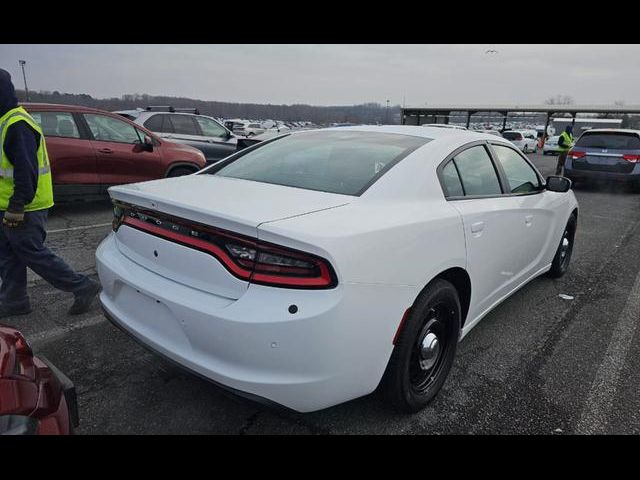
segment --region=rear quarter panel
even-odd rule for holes
[[[443,199],[439,201],[425,201],[380,203],[352,204],[292,218],[261,224],[257,230],[260,239],[317,254],[329,260],[336,271],[339,283],[380,285],[409,287],[412,298],[407,298],[405,308],[409,307],[421,289],[437,274],[451,267],[466,267],[466,256],[463,226],[458,212]]]

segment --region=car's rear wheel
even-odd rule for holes
[[[195,170],[191,168],[187,167],[179,167],[172,169],[167,176],[170,177],[177,177],[191,174],[195,173]]]
[[[461,317],[461,309],[459,297],[456,289],[450,282],[437,278],[425,288],[412,307],[400,331],[381,384],[383,395],[392,406],[401,411],[411,413],[422,409],[434,398],[446,380],[454,358],[460,333]]]
[[[553,278],[558,278],[564,275],[568,269],[572,254],[577,223],[577,219],[574,213],[572,214],[569,219],[565,228],[559,245],[552,263],[551,269],[549,271],[549,275]]]

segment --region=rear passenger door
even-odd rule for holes
[[[492,157],[487,142],[482,141],[473,143],[459,149],[439,167],[439,173],[445,196],[459,212],[463,220],[467,254],[467,269],[473,281],[472,288],[472,309],[469,313],[469,318],[473,319],[483,314],[499,300],[515,288],[524,276],[528,261],[523,254],[523,233],[524,215],[512,215],[518,210],[519,199],[506,194],[507,188]],[[474,323],[464,326],[469,329]]]
[[[61,111],[36,111],[30,110],[29,112],[34,119],[41,127],[44,134],[50,161],[54,186],[56,195],[66,195],[70,194],[85,195],[91,195],[99,192],[96,156],[87,133],[78,121],[78,114]]]

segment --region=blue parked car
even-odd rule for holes
[[[640,188],[640,130],[612,129],[594,129],[584,132],[568,155],[565,164],[565,176],[573,180],[621,180],[634,182],[637,188]]]

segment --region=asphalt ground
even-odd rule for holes
[[[9,322],[23,331],[37,352],[49,358],[76,383],[81,421],[77,434],[175,434],[179,433],[262,434],[358,433],[401,434],[497,433],[502,434],[640,433],[640,300],[640,195],[621,185],[576,186],[575,192],[581,206],[572,265],[563,279],[537,278],[504,302],[473,329],[461,343],[452,370],[441,392],[428,407],[416,415],[401,415],[388,409],[377,393],[309,415],[284,412],[234,396],[166,362],[140,346],[103,317],[97,301],[88,313],[74,318],[65,314],[72,301],[71,295],[56,290],[35,275],[30,276],[30,292],[34,312],[28,316],[14,317]],[[111,206],[106,202],[57,206],[50,212],[48,245],[78,270],[96,276],[94,250],[110,230]],[[529,156],[546,176],[554,170],[555,157]],[[560,294],[572,296],[571,300],[560,298]]]

